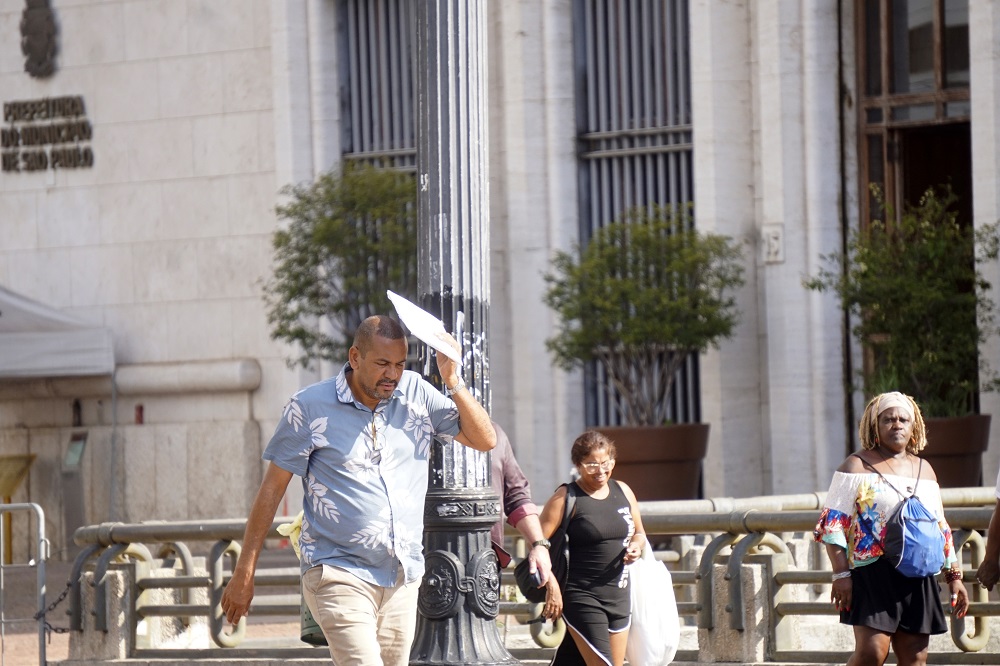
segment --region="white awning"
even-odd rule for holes
[[[28,378],[103,375],[113,373],[115,365],[111,330],[97,326],[0,287],[0,378]]]

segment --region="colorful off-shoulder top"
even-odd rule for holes
[[[886,521],[902,498],[877,473],[844,473],[839,471],[834,474],[819,521],[814,530],[814,540],[845,548],[851,569],[874,563],[883,552],[881,544],[884,537]],[[945,521],[939,485],[934,481],[922,477],[917,488],[919,499],[937,517],[940,528],[945,538],[945,567],[950,566],[956,559],[951,529]],[[886,474],[890,483],[905,492],[914,487],[915,478]]]

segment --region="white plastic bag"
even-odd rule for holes
[[[647,544],[640,559],[629,565],[629,584],[632,610],[631,625],[627,640],[626,655],[630,666],[666,666],[673,661],[680,640],[680,625],[670,571],[655,557]]]

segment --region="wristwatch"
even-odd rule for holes
[[[547,549],[551,548],[551,542],[547,539],[543,538],[532,543],[532,548],[537,546],[541,546]]]
[[[459,379],[455,386],[450,388],[445,385],[445,394],[449,397],[457,393],[467,386],[466,385],[463,378],[459,377]]]

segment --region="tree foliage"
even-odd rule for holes
[[[985,225],[976,232],[970,224],[962,224],[953,209],[957,198],[948,187],[927,190],[916,205],[906,205],[897,219],[893,209],[885,207],[884,220],[875,220],[866,228],[853,231],[848,241],[846,258],[841,252],[822,256],[827,267],[804,283],[810,290],[832,290],[855,317],[854,334],[872,353],[872,367],[863,374],[863,389],[867,397],[888,390],[899,390],[914,397],[927,416],[959,416],[972,412],[982,370],[983,389],[995,388],[995,377],[986,365],[979,362],[978,345],[997,331],[995,302],[989,296],[990,285],[976,268],[976,262],[996,260],[1000,246],[997,224]],[[875,189],[875,199],[882,205],[880,193]]]
[[[273,234],[274,270],[263,288],[272,338],[292,344],[299,352],[289,363],[305,365],[316,359],[344,361],[356,327],[369,315],[392,312],[385,290],[390,289],[413,300],[416,294],[416,186],[411,174],[347,162],[341,171],[324,173],[313,183],[286,187],[282,191],[288,201],[275,209],[287,226]]]
[[[548,285],[545,301],[559,317],[558,333],[546,343],[559,365],[568,369],[596,359],[604,367],[619,396],[619,412],[629,425],[660,425],[666,420],[666,406],[673,390],[675,374],[691,353],[703,352],[730,336],[739,318],[734,291],[744,284],[741,248],[726,236],[699,233],[692,227],[689,213],[666,207],[636,208],[597,231],[590,241],[574,254],[559,251],[553,260],[553,271],[545,276]]]

